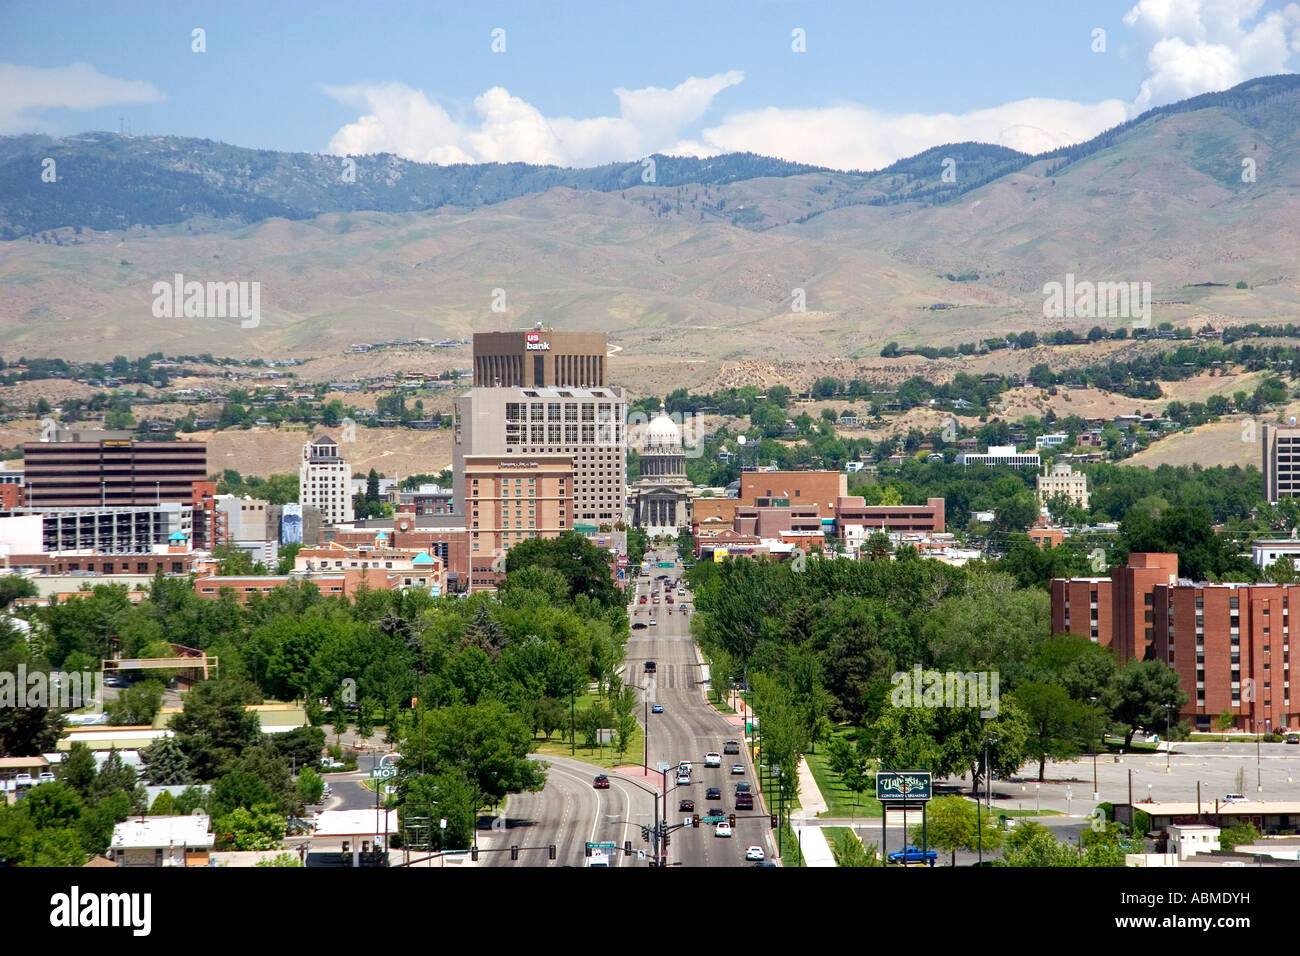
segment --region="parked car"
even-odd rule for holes
[[[729,755],[736,755],[740,753],[740,746],[738,741],[732,740],[724,742],[723,753]]]
[[[1300,744],[1300,733],[1288,733],[1286,739],[1286,744]]]
[[[714,787],[709,787],[706,792],[706,800],[721,800],[721,793],[720,788]]]
[[[332,770],[342,769],[346,766],[344,762],[336,760],[331,757],[322,757],[320,760],[320,765],[323,769]]]
[[[14,781],[16,787],[30,787],[36,785],[33,776],[27,772],[22,772],[17,774]]]
[[[765,860],[765,855],[763,849],[759,846],[749,846],[746,851],[746,860],[749,861],[761,862]]]
[[[723,837],[728,838],[732,837],[732,830],[728,822],[724,822],[717,824],[714,837]]]
[[[741,763],[733,763],[731,770],[731,775],[743,775],[745,772],[745,766]]]
[[[710,752],[705,755],[705,767],[708,768],[721,766],[721,755],[715,752]]]
[[[933,867],[937,859],[937,852],[932,850],[923,852],[915,846],[909,846],[905,850],[888,853],[888,862],[896,864],[904,864],[925,863],[925,865]]]
[[[43,784],[56,782],[56,775],[51,772],[41,772],[38,777],[38,785]]]
[[[655,714],[661,714],[665,711],[662,704],[654,704],[651,708],[651,712]]]

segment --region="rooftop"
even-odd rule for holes
[[[192,814],[194,815],[133,818],[115,825],[111,845],[112,849],[151,848],[178,846],[195,847],[211,847],[215,843],[207,814]]]

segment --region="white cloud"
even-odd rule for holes
[[[28,132],[37,128],[39,111],[57,108],[79,110],[93,109],[124,103],[148,103],[162,100],[164,95],[149,83],[117,79],[100,73],[91,65],[79,62],[66,67],[46,68],[0,63],[0,133]]]
[[[652,87],[637,90],[615,89],[620,115],[583,119],[548,117],[531,104],[500,87],[493,87],[474,99],[475,120],[458,120],[419,90],[397,83],[374,86],[324,87],[324,92],[343,103],[361,105],[367,112],[355,122],[342,127],[331,139],[327,151],[336,154],[394,153],[411,160],[440,163],[517,161],[574,166],[588,166],[633,159],[672,148],[681,140],[680,128],[701,118],[720,92],[743,81],[743,73],[734,71],[703,78],[691,77],[671,90]]]
[[[1207,92],[1223,90],[1256,76],[1290,72],[1286,63],[1294,52],[1300,51],[1300,5],[1293,3],[1258,18],[1264,0],[1141,0],[1123,17],[1124,23],[1152,44],[1147,60],[1148,71],[1134,103],[1137,112]]]
[[[729,115],[722,124],[703,131],[703,141],[715,151],[749,150],[756,153],[840,169],[879,169],[901,158],[941,144],[968,141],[993,143],[1033,154],[1081,141],[1127,119],[1127,106],[1119,99],[1092,104],[1046,99],[1029,99],[961,114],[891,114],[854,104],[819,109],[793,110],[771,108]]]

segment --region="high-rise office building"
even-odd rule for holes
[[[1276,503],[1282,498],[1300,496],[1300,427],[1294,424],[1284,425],[1266,425],[1262,428],[1262,468],[1267,502]]]
[[[300,489],[299,498],[301,505],[318,508],[323,520],[329,524],[349,522],[355,519],[351,494],[351,477],[348,463],[340,456],[337,442],[326,436],[304,444],[300,473]]]
[[[614,387],[583,388],[476,387],[454,401],[453,446],[453,500],[462,512],[466,502],[465,458],[486,455],[523,460],[532,456],[566,455],[573,460],[573,516],[578,522],[613,523],[624,518],[626,453],[626,409],[624,389]]]
[[[53,441],[24,443],[25,505],[32,508],[62,508],[149,507],[168,502],[192,503],[194,482],[206,481],[206,443],[185,441],[137,442],[120,432],[60,432]]]
[[[607,341],[604,333],[557,331],[539,326],[531,330],[477,333],[473,336],[474,385],[478,387],[546,387],[569,386],[588,388],[605,386]]]

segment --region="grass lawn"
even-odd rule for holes
[[[573,753],[568,738],[568,721],[550,740],[540,737],[534,739],[533,752],[544,755],[569,756],[606,768],[631,764],[640,765],[644,751],[644,729],[638,723],[625,753],[621,758],[614,744],[586,746],[584,742],[578,741]],[[589,692],[575,699],[575,713],[589,709],[600,700],[594,692]],[[651,714],[649,719],[654,720],[656,715]],[[639,713],[635,715],[639,718],[643,715]]]
[[[805,758],[829,809],[821,816],[832,817],[880,817],[882,813],[881,806],[874,796],[875,790],[873,781],[868,779],[868,788],[860,794],[856,794],[845,786],[840,776],[831,771],[828,764],[827,741],[818,745],[818,753],[806,754]],[[859,728],[848,726],[836,726],[831,735],[853,743],[860,732]]]

